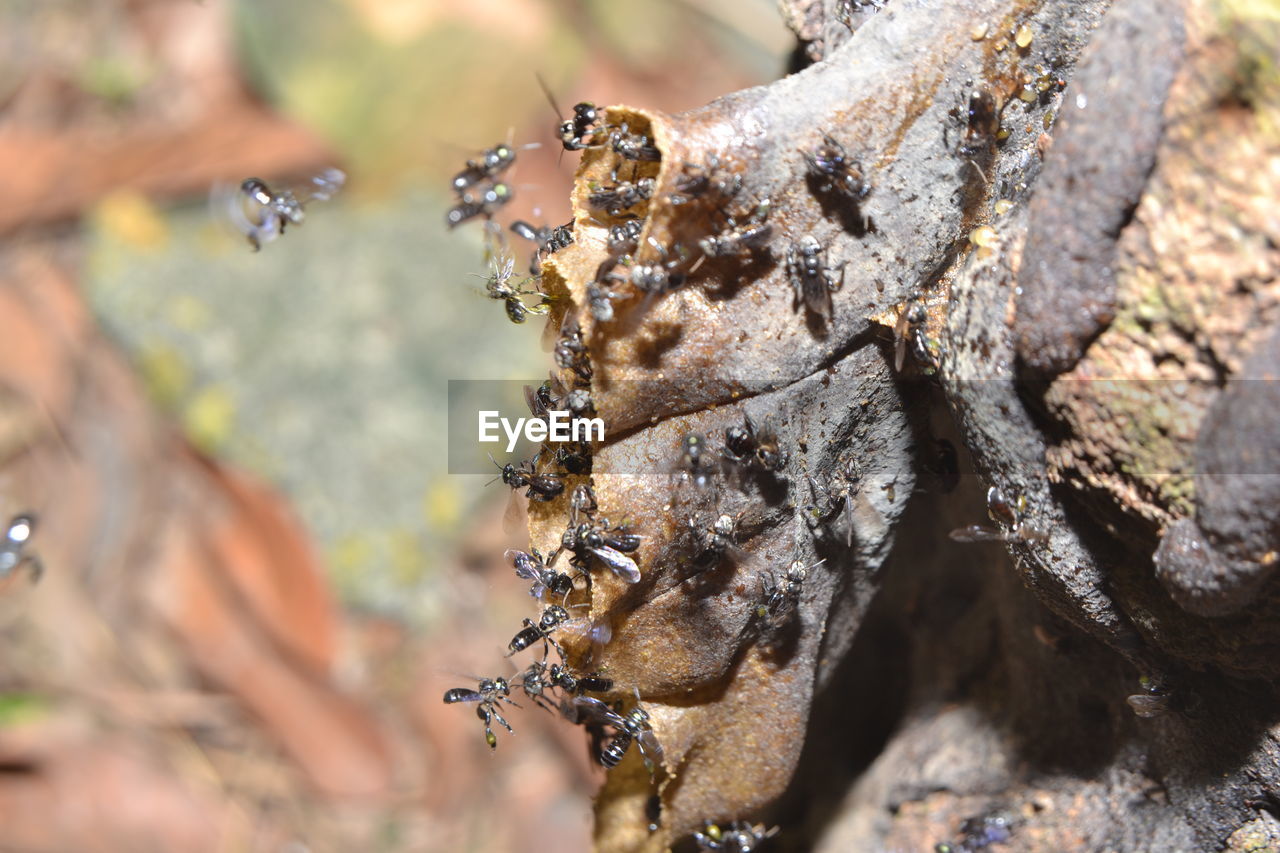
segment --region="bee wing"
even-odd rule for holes
[[[328,168],[311,178],[305,187],[298,188],[295,192],[296,197],[301,203],[305,204],[311,201],[327,201],[341,189],[346,182],[346,174],[337,168]]]
[[[611,709],[608,705],[592,697],[578,696],[573,698],[574,719],[578,722],[589,720],[621,728],[624,724],[623,718]]]
[[[518,491],[512,490],[509,497],[508,504],[503,520],[503,532],[517,538],[527,535],[528,516],[527,511],[527,499],[521,498]]]
[[[965,543],[988,542],[1002,542],[1007,540],[1006,535],[1000,531],[981,525],[976,524],[952,530],[948,535],[953,541]]]
[[[645,729],[638,734],[636,740],[645,757],[658,765],[662,765],[664,761],[664,751],[654,732],[650,729]]]
[[[588,656],[583,660],[584,666],[598,665],[602,661],[604,648],[610,641],[612,637],[612,630],[610,624],[606,621],[593,621],[584,617],[570,620],[562,625],[560,629],[563,635],[583,638],[590,642],[590,648]]]
[[[633,559],[626,555],[609,547],[601,547],[589,549],[592,555],[607,566],[614,575],[629,584],[639,582],[641,576],[637,565]]]
[[[524,553],[519,551],[509,550],[506,553],[506,558],[512,562],[517,577],[529,580],[536,582],[540,582],[540,577],[531,560],[521,559],[513,559],[511,555],[519,555]]]

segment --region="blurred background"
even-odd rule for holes
[[[601,779],[578,732],[531,708],[513,712],[492,756],[471,706],[443,706],[444,690],[515,670],[501,653],[534,604],[502,558],[508,490],[484,477],[447,474],[445,402],[448,379],[540,379],[550,366],[538,318],[516,327],[484,292],[480,225],[446,230],[449,177],[495,142],[533,143],[507,177],[516,198],[497,218],[563,224],[575,155],[562,155],[539,73],[565,110],[581,99],[677,112],[781,75],[793,43],[769,0],[299,0],[6,0],[0,7],[0,524],[27,510],[38,519],[31,550],[46,566],[39,585],[17,572],[0,582],[0,848],[29,850],[577,850],[589,847],[590,795]],[[306,222],[257,253],[210,217],[209,188],[255,175],[282,187],[332,165],[347,171],[347,185],[333,201],[309,207]]]

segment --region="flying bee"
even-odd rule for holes
[[[535,466],[536,459],[523,461],[519,466],[509,463],[502,465],[498,463],[490,455],[491,459],[501,472],[500,476],[503,483],[515,490],[528,487],[525,497],[539,502],[549,502],[564,492],[564,482],[562,476],[556,473],[537,473]]]
[[[593,138],[605,129],[602,124],[603,114],[591,102],[580,102],[573,107],[573,117],[562,122],[558,129],[559,137],[565,150],[570,151],[582,150],[597,145]]]
[[[608,520],[603,518],[597,521],[583,522],[569,527],[563,534],[561,545],[548,561],[553,564],[561,551],[567,550],[573,554],[575,564],[585,566],[591,558],[604,565],[617,577],[627,583],[636,583],[641,579],[637,563],[626,554],[636,551],[640,545],[640,537],[635,534],[626,533],[624,528],[610,528]]]
[[[813,235],[806,235],[788,249],[786,260],[787,269],[795,291],[794,305],[798,306],[802,301],[808,310],[830,322],[832,309],[831,293],[843,286],[845,263],[839,265],[840,274],[838,280],[833,268],[827,266],[825,257],[826,250]]]
[[[742,465],[752,464],[767,472],[779,472],[786,464],[790,456],[781,446],[777,433],[771,423],[765,421],[758,425],[745,411],[743,425],[730,427],[725,430],[725,443],[721,454],[730,461]]]
[[[477,184],[483,181],[496,179],[514,164],[516,159],[517,149],[505,143],[501,143],[483,151],[479,158],[467,160],[466,167],[454,176],[451,183],[453,189],[460,197]],[[537,142],[523,147],[524,148],[537,147]]]
[[[706,257],[717,258],[739,256],[754,249],[759,248],[768,241],[772,233],[772,226],[766,222],[771,206],[770,201],[766,198],[755,207],[740,225],[733,216],[726,217],[726,228],[717,234],[699,240],[699,246]]]
[[[855,203],[866,197],[870,191],[861,164],[850,158],[843,146],[829,134],[823,132],[822,143],[813,149],[802,151],[812,183],[819,193],[833,193],[842,195]]]
[[[1019,495],[1016,500],[1010,501],[998,486],[991,486],[987,494],[988,516],[999,525],[1000,529],[978,524],[968,526],[950,531],[949,538],[961,543],[991,542],[1014,543],[1018,542],[1043,544],[1049,540],[1049,533],[1037,525],[1027,523],[1024,516],[1027,506],[1025,495]]]
[[[589,139],[604,128],[596,126],[603,118],[602,112],[589,102],[580,102],[573,107],[573,118],[563,120],[563,114],[550,89],[540,75],[537,75],[538,82],[558,119],[562,119],[558,125],[558,134],[565,151],[576,151],[591,147],[597,144]]]
[[[43,574],[43,564],[37,556],[31,553],[27,549],[36,524],[36,517],[32,514],[26,513],[15,516],[11,519],[0,541],[0,579],[5,579],[23,566],[28,568],[33,583],[38,582]]]
[[[508,254],[503,257],[491,259],[491,273],[485,277],[486,294],[492,299],[504,301],[507,318],[518,325],[526,321],[528,313],[544,314],[549,310],[547,296],[537,291],[527,290],[517,284],[512,284],[514,265],[514,258]],[[532,308],[526,305],[523,300],[523,296],[536,296],[540,298],[540,302]]]
[[[484,725],[486,742],[492,750],[496,750],[497,738],[492,729],[492,721],[496,720],[501,725],[510,733],[515,734],[498,709],[502,701],[515,707],[521,707],[510,699],[510,686],[505,678],[495,679],[478,679],[479,683],[476,690],[465,688],[454,688],[444,692],[443,703],[450,704],[461,702],[476,702],[476,713]]]
[[[761,843],[777,835],[780,830],[777,826],[768,829],[762,824],[751,824],[746,821],[737,820],[723,828],[709,821],[704,821],[704,831],[694,833],[694,838],[700,851],[722,851],[722,853],[749,853],[756,850]]]
[[[488,219],[515,196],[509,184],[497,181],[477,187],[482,191],[478,193],[466,192],[460,198],[460,203],[447,211],[446,220],[448,227],[452,229],[472,219],[482,216]]]
[[[310,178],[304,186],[276,191],[260,178],[245,179],[234,193],[225,187],[215,187],[211,197],[211,203],[215,211],[246,237],[255,251],[284,234],[288,225],[299,225],[305,220],[305,207],[313,202],[328,200],[341,189],[346,179],[346,174],[337,169],[329,168]]]
[[[597,757],[602,766],[612,769],[620,763],[633,742],[637,743],[646,767],[652,776],[656,766],[661,766],[664,758],[663,749],[649,723],[649,714],[638,704],[624,715],[619,713],[601,701],[592,697],[576,696],[571,704],[575,721],[585,722],[589,721],[614,728],[613,737],[603,748]]]
[[[649,177],[631,181],[619,181],[612,185],[600,185],[592,182],[587,200],[588,207],[606,212],[611,216],[621,216],[626,210],[652,198],[656,183],[654,178]],[[618,179],[614,171],[614,181]]]
[[[511,562],[518,577],[533,581],[529,595],[541,601],[544,593],[548,592],[566,599],[574,588],[573,579],[567,574],[553,570],[546,566],[540,553],[535,549],[530,553],[512,549],[505,552],[504,557]]]

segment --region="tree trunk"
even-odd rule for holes
[[[782,848],[973,850],[1006,839],[1010,849],[1274,849],[1280,842],[1275,681],[1280,671],[1280,590],[1271,578],[1280,544],[1280,396],[1271,380],[1280,368],[1280,80],[1275,9],[1262,5],[1099,0],[912,4],[787,0],[784,10],[812,63],[796,74],[677,116],[611,106],[607,122],[654,137],[661,162],[622,160],[609,145],[584,152],[575,192],[575,242],[544,265],[558,323],[576,320],[590,349],[592,403],[610,427],[590,475],[603,516],[626,521],[644,537],[637,585],[596,574],[589,614],[613,630],[598,666],[639,695],[666,754],[654,783],[633,748],[597,800],[597,844],[603,850],[661,850],[713,821],[768,818],[783,823]],[[689,283],[657,298],[623,284],[597,313],[612,218],[588,203],[601,184],[654,177],[636,262],[689,270]],[[678,474],[683,437],[699,433],[715,453],[745,416],[778,430],[783,469],[725,462],[707,489]],[[693,265],[701,238],[762,221],[755,205],[768,199],[768,242]],[[809,568],[791,618],[766,613],[761,588],[780,583],[794,560]],[[569,521],[558,504],[531,507],[533,544],[552,551]],[[718,516],[734,519],[733,544],[708,568],[696,558]],[[806,234],[820,247],[813,295],[793,287]],[[811,165],[828,134],[847,166],[828,175]],[[947,448],[961,446],[957,488]]]

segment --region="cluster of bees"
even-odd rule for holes
[[[612,633],[608,617],[577,616],[599,571],[627,584],[639,583],[641,536],[601,515],[590,484],[569,485],[592,472],[590,444],[545,445],[532,460],[496,465],[502,482],[526,499],[543,504],[566,499],[568,523],[555,550],[546,557],[534,547],[505,554],[517,577],[527,582],[542,611],[526,620],[508,644],[508,657],[535,649],[535,659],[518,673],[447,690],[445,704],[473,704],[490,748],[497,748],[496,726],[512,731],[503,711],[527,701],[585,727],[591,734],[591,754],[607,769],[618,765],[634,745],[652,777],[663,767],[663,750],[637,692],[632,696],[598,668]],[[606,258],[587,287],[587,306],[597,324],[612,322],[622,312],[614,306],[639,296],[643,306],[687,283],[703,259],[734,261],[765,251],[773,235],[768,198],[739,204],[743,181],[713,155],[703,167],[690,166],[676,180],[670,202],[680,206],[714,198],[719,204],[718,229],[684,245],[664,246],[651,238],[642,243],[647,207],[658,193],[655,165],[662,156],[651,138],[624,124],[611,124],[593,104],[579,103],[557,129],[565,151],[608,148],[620,161],[607,183],[589,182],[583,199],[590,214],[607,229]],[[744,415],[742,422],[728,427],[715,448],[703,434],[687,434],[672,451],[670,473],[692,497],[715,506],[711,519],[692,514],[686,519],[690,565],[700,574],[725,563],[752,563],[754,559],[736,544],[736,517],[720,510],[719,494],[726,483],[744,492],[751,477],[785,479],[789,457],[771,423]],[[515,264],[494,221],[495,204],[475,211],[462,195],[447,219],[450,227],[469,218],[483,218],[491,260],[490,295],[507,302],[509,319],[520,323],[528,311],[546,309],[548,301],[535,284],[543,260],[573,242],[572,223],[557,228],[513,222],[509,231],[535,245],[528,278],[516,285]],[[558,370],[538,388],[526,388],[526,400],[535,418],[560,410],[579,416],[594,414],[590,391],[593,369],[577,316],[568,310],[553,351]],[[796,559],[779,578],[759,565],[760,596],[749,604],[748,629],[767,647],[798,622],[798,606],[808,573],[817,567]],[[813,236],[797,240],[786,257],[798,304],[829,319],[831,293],[842,285],[842,270],[827,264],[825,250]],[[838,142],[826,136],[821,146],[802,154],[821,191],[861,198],[868,194],[859,169]],[[693,840],[704,850],[749,851],[778,831],[740,821],[723,827],[709,821]],[[510,167],[515,148],[497,145],[469,163],[454,181],[455,192],[472,192]],[[520,298],[532,296],[539,301],[532,309]]]
[[[570,610],[585,605],[568,603],[575,593],[590,592],[592,568],[603,567],[626,583],[639,582],[640,572],[632,555],[641,545],[640,537],[598,515],[597,501],[591,487],[582,483],[574,488],[570,501],[569,523],[558,547],[547,559],[536,549],[507,551],[505,555],[518,577],[531,582],[530,595],[544,606],[536,621],[527,617],[508,645],[508,657],[541,644],[543,654],[516,677],[479,680],[478,688],[455,688],[444,693],[444,703],[472,702],[484,726],[486,743],[496,749],[497,740],[492,728],[493,721],[512,731],[499,709],[503,703],[519,707],[510,697],[513,689],[522,691],[531,702],[586,727],[593,735],[593,750],[599,763],[608,768],[616,767],[635,742],[651,774],[662,764],[662,748],[648,723],[649,715],[638,702],[628,710],[608,704],[586,693],[609,693],[615,688],[612,680],[598,672],[577,672],[569,664],[561,639],[572,635],[590,643],[589,659],[598,659],[600,651],[612,636],[608,623],[570,615]],[[560,556],[568,553],[568,572],[555,568]],[[550,702],[554,692],[559,702]],[[553,651],[558,661],[550,661]]]
[[[745,261],[768,252],[774,229],[768,218],[774,206],[768,198],[742,201],[743,182],[727,158],[711,153],[704,164],[685,164],[666,200],[674,207],[699,202],[710,203],[709,220],[717,224],[715,229],[686,242],[664,245],[651,236],[641,242],[648,206],[658,192],[657,181],[645,164],[659,160],[657,149],[648,138],[633,132],[626,124],[615,126],[605,122],[603,114],[589,104],[578,104],[572,119],[561,124],[560,135],[567,150],[608,147],[620,160],[607,183],[590,182],[585,204],[595,217],[608,225],[607,253],[586,289],[588,307],[596,323],[607,324],[618,318],[617,303],[640,300],[632,310],[641,315],[657,299],[689,283],[705,261]],[[783,259],[795,296],[794,303],[828,323],[832,316],[831,294],[843,287],[844,263],[834,267],[828,262],[826,247],[813,235],[804,235],[790,244]],[[820,145],[800,152],[812,191],[822,198],[856,208],[871,191],[860,164],[830,134],[823,134]],[[620,176],[629,166],[630,177]]]
[[[506,558],[542,608],[536,619],[527,617],[508,645],[508,657],[541,646],[541,656],[512,676],[477,679],[476,685],[446,690],[444,703],[473,705],[490,749],[497,749],[495,726],[514,731],[502,711],[522,692],[526,700],[588,729],[595,759],[608,769],[619,765],[634,743],[652,777],[663,764],[663,750],[638,695],[609,703],[590,694],[626,696],[604,672],[591,668],[612,636],[609,621],[571,615],[590,593],[593,571],[607,571],[625,584],[638,583],[640,536],[600,515],[592,486],[582,483],[569,492],[568,524],[556,549],[546,558],[536,549],[507,551]],[[660,151],[652,138],[625,123],[611,124],[604,110],[584,101],[557,128],[564,151],[607,150],[618,160],[606,182],[589,181],[583,198],[588,212],[607,232],[605,257],[586,286],[586,306],[599,330],[625,314],[641,316],[656,300],[692,282],[703,263],[749,263],[774,251],[771,199],[745,199],[740,165],[714,152],[701,164],[683,164],[665,201],[674,207],[699,206],[700,214],[684,218],[701,232],[666,245],[644,235],[649,206],[657,199]],[[720,491],[726,482],[743,492],[749,478],[786,479],[787,456],[771,423],[744,415],[742,423],[727,428],[715,449],[705,435],[689,433],[673,451],[672,474],[712,510],[709,518],[693,512],[686,519],[689,580],[727,563],[754,565],[761,588],[748,613],[749,637],[768,650],[799,624],[798,607],[808,574],[819,565],[794,559],[779,578],[737,545],[737,518],[721,510]],[[523,147],[501,142],[467,161],[450,182],[455,201],[445,215],[450,230],[473,220],[483,223],[487,259],[486,296],[501,302],[513,324],[550,311],[550,299],[541,289],[542,262],[574,242],[574,223],[555,226],[512,221],[507,230],[533,247],[525,274],[495,217],[515,194],[506,179]],[[300,188],[276,192],[258,178],[244,181],[227,214],[256,250],[302,222],[306,205],[332,197],[346,176],[331,168]],[[538,388],[526,388],[526,401],[535,418],[566,410],[576,417],[595,414],[590,391],[593,369],[577,316],[567,310],[553,354],[558,371]],[[812,147],[796,152],[810,193],[827,209],[857,213],[871,189],[862,165],[833,134],[824,131]],[[826,324],[833,320],[832,294],[843,288],[846,260],[834,265],[820,239],[804,233],[788,243],[781,261],[793,289],[793,307]],[[528,500],[546,503],[564,498],[571,477],[589,477],[592,467],[590,443],[547,445],[531,460],[498,466],[501,481]],[[1022,518],[1024,507],[995,490],[988,496],[989,512],[1000,528],[973,526],[952,532],[957,541],[1027,540],[1042,535]],[[709,821],[693,838],[701,850],[750,851],[778,831],[740,821],[722,827]],[[825,488],[809,487],[825,494],[830,506],[807,508],[818,524],[832,519],[840,504],[850,517],[858,472],[853,462]],[[994,110],[977,94],[969,104],[962,155],[984,144]],[[0,544],[0,572],[10,571],[22,557],[21,531],[11,525],[9,540]],[[572,638],[587,649],[573,666],[562,642]],[[852,517],[846,518],[845,545],[851,545]]]

